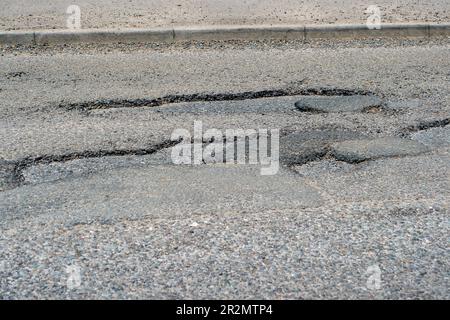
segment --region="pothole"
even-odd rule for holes
[[[97,161],[91,159],[102,159],[110,157],[139,156],[153,155],[159,151],[174,146],[181,141],[168,140],[142,149],[132,149],[104,150],[77,152],[59,155],[46,155],[35,157],[31,157],[15,161],[8,161],[0,160],[0,191],[16,188],[29,182],[44,182],[48,180],[53,181],[61,179],[70,176],[73,171],[69,168],[64,167],[64,164],[78,160],[83,164],[85,160],[87,165],[90,158],[92,163]],[[79,170],[86,172],[90,171],[89,167]],[[47,180],[42,178],[43,175],[48,175]]]
[[[254,91],[249,91],[233,93],[200,93],[181,95],[169,95],[157,98],[125,99],[104,99],[92,101],[64,104],[59,104],[60,109],[86,111],[100,109],[123,108],[148,107],[156,107],[174,103],[197,102],[231,101],[238,100],[245,100],[275,97],[300,96],[334,96],[338,97],[355,96],[359,97],[364,101],[363,97],[375,97],[374,93],[361,90],[356,90],[332,88],[284,88],[277,89]],[[371,107],[366,103],[365,107]]]
[[[445,126],[443,127],[436,127],[425,130],[418,131],[411,134],[411,139],[412,139],[433,148],[446,148],[450,147],[450,126]]]
[[[348,96],[304,96],[295,103],[296,110],[303,112],[324,113],[362,112],[370,112],[372,113],[380,111],[383,103],[379,97],[371,95],[352,95]]]
[[[24,184],[36,184],[86,176],[104,171],[126,168],[147,166],[152,165],[171,164],[170,152],[172,148],[168,148],[146,155],[133,155],[133,154],[117,156],[109,156],[94,158],[83,158],[62,162],[54,162],[46,164],[39,164],[28,167],[22,170],[22,174]]]
[[[383,158],[391,157],[414,156],[431,151],[428,147],[416,141],[394,137],[386,137],[384,138],[370,139],[350,140],[336,143],[331,146],[331,154],[336,160],[343,161],[350,163],[356,163]]]
[[[379,158],[421,154],[431,149],[413,140],[396,138],[395,137],[375,139],[361,132],[344,129],[333,129],[328,128],[291,132],[280,137],[280,163],[289,167],[301,165],[331,157],[338,161],[343,161],[351,164]],[[235,93],[177,95],[167,96],[155,99],[117,100],[100,100],[89,102],[61,105],[62,108],[84,110],[136,107],[153,107],[173,103],[203,101],[226,101],[288,96],[296,99],[295,108],[302,112],[332,113],[361,112],[376,113],[383,109],[383,100],[369,92],[353,90],[327,88],[325,89],[282,89]],[[0,188],[11,188],[28,182],[35,183],[58,180],[71,176],[87,174],[101,170],[113,169],[125,166],[144,164],[170,164],[167,153],[163,158],[145,157],[178,144],[181,141],[166,141],[159,144],[136,150],[109,150],[89,151],[60,155],[48,155],[24,159],[15,163],[13,167],[9,164],[0,170]],[[419,130],[433,126],[444,126],[450,123],[450,118],[428,123],[422,123],[408,130]],[[245,163],[249,162],[249,151],[251,147],[246,140],[245,149]],[[224,163],[228,149],[224,148],[224,160],[215,163]],[[235,147],[234,161],[238,160]],[[127,155],[135,158],[125,159]],[[211,142],[202,141],[206,144]],[[294,99],[290,105],[291,109]]]
[[[367,138],[367,136],[359,132],[347,130],[331,129],[319,129],[315,130],[294,132],[280,139],[280,161],[284,164],[289,166],[305,164],[309,162],[318,160],[326,156],[330,149],[330,144],[340,141],[359,139]]]
[[[315,162],[320,164],[313,168],[320,168],[321,161],[328,161],[334,165],[339,161],[351,164],[388,157],[413,156],[430,151],[428,147],[416,141],[394,137],[380,138],[373,139],[362,133],[343,129],[318,129],[306,131],[297,131],[280,137],[279,155],[281,164],[298,172],[304,172],[304,168],[299,171],[298,167]],[[36,184],[83,176],[107,170],[153,165],[172,165],[172,148],[182,141],[167,141],[147,149],[131,150],[119,150],[90,152],[53,156],[46,156],[14,162],[0,161],[0,191],[11,189],[25,184]],[[261,161],[258,147],[260,143],[259,136],[252,140],[258,144],[250,144],[250,137],[246,137],[244,144],[245,155],[238,154],[237,139],[231,143],[224,139],[223,150],[223,157],[216,161],[202,162],[192,165],[214,165],[226,163],[232,158],[234,163],[243,164],[250,164],[250,151],[257,156],[257,161]],[[202,141],[202,150],[215,141]],[[193,155],[194,151],[192,142],[186,144]],[[268,156],[272,156],[272,152],[270,142],[267,147]],[[348,168],[339,163],[338,169]],[[228,157],[229,152],[233,153]]]

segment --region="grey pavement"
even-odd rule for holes
[[[449,284],[450,122],[450,42],[446,39],[427,41],[310,42],[189,43],[170,46],[141,45],[29,48],[3,48],[0,66],[0,299],[157,298],[375,299],[449,299]],[[280,129],[280,170],[275,176],[261,176],[259,165],[220,164],[176,165],[170,161],[171,133],[178,128],[193,130],[194,121],[202,121],[204,129]],[[295,103],[303,99],[316,99],[320,109],[331,107],[336,113],[299,111]],[[335,152],[340,144],[369,157],[356,162]],[[373,287],[369,284],[374,266],[380,270],[379,286]],[[72,287],[70,268],[78,267],[80,283]],[[357,97],[362,96],[377,100],[376,108]],[[343,100],[353,101],[352,108],[340,109]]]
[[[393,1],[381,0],[370,2],[359,0],[316,0],[312,1],[296,0],[229,0],[225,1],[211,0],[188,1],[184,0],[131,0],[127,1],[109,0],[61,0],[56,2],[47,0],[3,0],[0,15],[0,30],[59,29],[67,29],[66,21],[69,15],[65,13],[69,5],[78,5],[81,10],[81,25],[82,29],[95,28],[106,28],[110,29],[129,28],[147,28],[192,25],[220,25],[241,24],[245,25],[264,24],[336,24],[351,23],[364,24],[371,13],[365,12],[370,5],[376,5],[380,8],[382,23],[427,22],[437,23],[450,21],[450,5],[448,1],[444,0],[416,1],[412,0],[397,0]]]

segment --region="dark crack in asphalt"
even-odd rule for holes
[[[103,150],[76,152],[59,155],[45,155],[34,157],[29,157],[14,161],[3,161],[0,164],[0,172],[3,178],[3,185],[0,185],[0,191],[10,190],[26,184],[22,173],[25,169],[35,165],[44,164],[48,164],[56,162],[66,162],[77,159],[100,158],[110,156],[130,156],[128,155],[142,156],[155,153],[163,149],[172,147],[182,141],[179,140],[167,140],[160,143],[147,147],[149,148],[131,149]]]
[[[439,119],[434,120],[422,121],[416,124],[408,126],[400,131],[400,135],[403,136],[408,136],[412,133],[413,133],[439,127],[444,127],[450,124],[450,116],[449,118]]]
[[[301,88],[285,88],[283,89],[278,89],[255,91],[249,91],[233,93],[198,93],[183,95],[168,95],[163,97],[155,98],[129,99],[103,99],[99,100],[65,104],[61,103],[58,107],[67,110],[89,111],[99,109],[127,108],[146,107],[156,107],[174,103],[197,102],[210,102],[227,101],[246,100],[275,97],[283,97],[301,95],[344,96],[351,96],[355,95],[366,96],[375,96],[375,93],[369,91],[331,88],[311,88],[307,89]]]

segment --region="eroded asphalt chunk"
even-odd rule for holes
[[[370,95],[351,95],[349,96],[307,96],[303,97],[295,103],[297,110],[304,112],[328,113],[351,112],[358,112],[369,111],[373,108],[380,108],[383,102],[379,97]]]
[[[38,164],[23,169],[22,174],[24,184],[37,184],[41,183],[91,175],[104,171],[135,167],[136,168],[152,165],[160,165],[171,164],[171,148],[167,148],[148,155],[135,155],[111,156],[88,158],[82,158],[64,162],[54,162],[46,164]]]
[[[339,142],[332,145],[331,150],[331,154],[338,160],[353,163],[363,162],[364,161],[389,157],[410,156],[415,156],[430,151],[428,147],[422,144],[412,140],[393,137],[386,137],[386,138],[354,140]]]
[[[450,126],[441,127],[433,128],[413,133],[410,138],[430,147],[435,148],[441,148],[450,147]]]
[[[368,137],[361,133],[347,130],[327,129],[319,130],[301,131],[294,132],[285,136],[280,139],[280,162],[286,165],[299,165],[322,158],[329,152],[331,144],[335,142]]]

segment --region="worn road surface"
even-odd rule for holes
[[[195,43],[161,46],[153,45],[86,47],[2,48],[0,65],[0,299],[30,298],[260,298],[449,299],[450,109],[450,43],[448,38],[434,41],[302,43],[291,42]],[[204,128],[280,129],[280,170],[275,176],[262,176],[258,165],[223,164],[176,165],[170,160],[172,131],[178,128],[193,130],[194,121],[202,121]]]
[[[429,22],[439,23],[450,21],[450,2],[446,0],[379,0],[375,1],[353,0],[316,0],[312,1],[300,0],[198,0],[194,1],[178,0],[63,0],[56,1],[42,0],[2,0],[0,14],[0,30],[53,29],[67,29],[67,8],[71,5],[79,5],[81,12],[81,28],[147,28],[191,25],[252,24],[306,24],[365,23],[371,13],[365,12],[370,5],[375,5],[380,8],[382,23]]]

